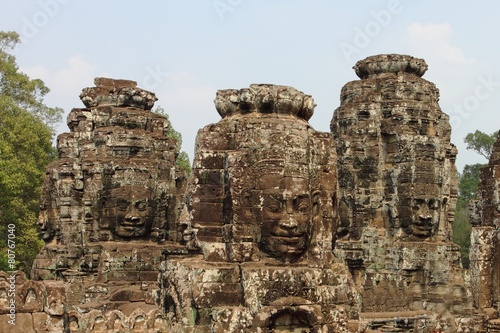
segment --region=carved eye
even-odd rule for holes
[[[300,213],[308,213],[309,211],[310,205],[306,203],[303,203],[299,204],[299,205],[297,209]]]
[[[415,210],[419,210],[428,203],[424,202],[426,201],[421,199],[417,199],[413,202],[412,207]]]
[[[266,209],[267,210],[274,213],[277,213],[281,211],[281,206],[277,204],[270,204],[265,207]]]
[[[116,206],[118,210],[122,211],[126,211],[128,208],[128,203],[126,202],[117,202],[117,205]]]
[[[144,201],[140,201],[136,203],[136,208],[141,211],[146,210],[147,206],[146,202]]]
[[[430,200],[429,203],[429,208],[432,209],[437,209],[438,207],[438,201],[434,200]]]

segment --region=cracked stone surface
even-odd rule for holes
[[[443,314],[448,312],[458,317],[465,316],[472,307],[461,267],[458,247],[451,242],[451,226],[454,216],[457,192],[457,174],[455,166],[456,148],[450,141],[451,129],[448,116],[442,112],[438,104],[439,92],[434,84],[422,78],[428,66],[424,60],[405,55],[388,54],[369,57],[356,63],[354,69],[360,80],[349,82],[341,89],[341,106],[335,110],[331,126],[338,158],[337,165],[339,192],[339,222],[335,253],[347,263],[356,283],[360,288],[362,296],[361,316],[369,316],[373,313],[425,310]],[[448,293],[451,287],[453,297]]]
[[[42,238],[46,244],[32,266],[32,278],[36,280],[61,280],[67,282],[67,305],[77,307],[82,311],[89,311],[92,307],[108,310],[120,309],[128,302],[147,307],[154,304],[158,286],[157,279],[162,250],[167,246],[176,246],[181,236],[177,223],[181,208],[187,175],[177,169],[175,161],[179,151],[179,143],[166,135],[171,125],[167,118],[149,111],[156,99],[155,94],[139,88],[134,81],[95,78],[96,87],[84,89],[80,97],[87,107],[73,109],[68,116],[67,121],[70,132],[59,135],[57,142],[59,159],[47,167],[40,204],[39,224]]]

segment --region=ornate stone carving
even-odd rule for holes
[[[198,333],[211,332],[314,332],[433,331],[462,332],[494,331],[498,325],[498,241],[498,171],[500,145],[497,141],[490,165],[483,171],[479,199],[475,206],[471,261],[474,310],[464,282],[459,250],[451,241],[457,186],[454,163],[457,151],[450,141],[448,118],[439,108],[437,87],[421,78],[428,67],[424,60],[404,55],[379,55],[359,61],[354,68],[361,80],[347,83],[341,93],[341,106],[334,112],[330,133],[316,132],[309,124],[315,105],[312,97],[290,87],[260,84],[241,89],[218,90],[214,105],[223,119],[198,131],[193,171],[188,183],[175,164],[179,143],[167,136],[169,120],[150,112],[156,97],[131,81],[96,78],[96,87],[84,89],[81,96],[86,108],[72,110],[68,116],[70,132],[58,136],[59,159],[47,168],[40,205],[40,236],[47,243],[33,265],[33,281],[27,281],[21,273],[16,280],[16,303],[21,304],[18,319],[26,330],[87,332],[94,331]],[[9,293],[8,274],[0,273],[0,295]],[[7,319],[8,304],[0,298],[0,317]],[[480,317],[471,315],[480,308]]]
[[[209,125],[198,132],[193,172],[187,193],[190,214],[189,228],[196,230],[201,255],[192,254],[186,258],[168,254],[162,265],[162,298],[165,299],[167,315],[172,321],[172,332],[203,332],[207,330],[262,332],[302,328],[307,331],[318,331],[322,326],[332,330],[346,331],[348,322],[357,316],[356,300],[357,294],[346,267],[332,256],[337,222],[336,171],[332,137],[327,133],[316,132],[306,121],[312,116],[314,103],[311,97],[290,87],[267,85],[253,85],[242,90],[224,90],[217,93],[215,104],[222,118],[217,124]],[[182,321],[193,308],[197,309],[200,318],[186,326]],[[235,320],[230,324],[224,319],[229,317]]]
[[[254,190],[248,190],[248,200],[254,222],[261,225],[260,234],[256,236],[260,249],[272,257],[282,258],[286,261],[292,261],[303,254],[309,247],[312,233],[313,219],[318,213],[318,190],[311,194],[307,174],[302,177],[287,175],[281,175],[283,171],[275,170],[270,172],[266,172],[257,179]]]
[[[404,55],[380,55],[361,60],[355,66],[356,72],[363,80],[350,82],[341,91],[341,105],[335,112],[331,126],[336,141],[339,158],[339,182],[341,190],[341,227],[339,234],[355,240],[361,236],[363,228],[371,226],[387,228],[390,236],[403,240],[415,241],[422,240],[449,240],[456,199],[456,174],[454,163],[457,149],[449,142],[451,130],[447,115],[441,112],[438,103],[439,92],[433,84],[421,78],[427,67],[424,60]]]
[[[405,55],[390,54],[369,57],[356,63],[354,69],[361,80],[349,82],[341,90],[341,106],[336,109],[331,124],[338,156],[339,211],[340,219],[336,252],[347,263],[356,282],[363,290],[362,316],[369,316],[374,312],[432,310],[427,319],[432,323],[434,314],[449,311],[456,316],[464,316],[471,305],[468,300],[461,270],[458,249],[451,241],[451,223],[454,217],[457,191],[457,174],[454,164],[457,150],[450,142],[451,128],[446,114],[442,112],[438,104],[439,93],[435,85],[421,78],[428,67],[424,60]],[[451,283],[458,287],[451,303],[440,289],[447,289]]]
[[[39,221],[42,238],[47,244],[35,261],[32,274],[34,279],[58,279],[68,282],[68,306],[77,307],[82,311],[88,311],[86,304],[93,304],[103,308],[117,308],[127,302],[132,302],[144,308],[155,304],[155,296],[158,288],[157,277],[162,250],[166,247],[182,247],[177,243],[182,239],[178,224],[186,180],[184,173],[177,169],[175,161],[179,151],[179,143],[166,135],[170,125],[167,118],[149,111],[157,97],[152,93],[138,88],[134,81],[95,78],[96,87],[84,89],[80,97],[87,108],[72,110],[68,116],[68,126],[72,132],[61,134],[58,138],[59,160],[48,166],[44,182]]]
[[[99,218],[100,228],[110,230],[115,239],[134,239],[148,237],[152,232],[154,213],[159,208],[157,200],[153,197],[151,189],[147,187],[134,185],[126,185],[113,188],[101,194],[99,206],[100,210]],[[158,226],[154,229],[161,230]]]

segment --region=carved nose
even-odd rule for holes
[[[135,208],[133,206],[129,208],[125,217],[125,220],[134,222],[140,220],[140,217],[139,217]]]
[[[431,214],[431,213],[428,207],[423,207],[421,211],[420,210],[419,218],[422,219],[430,219],[432,217]]]
[[[430,220],[432,217],[430,213],[426,213],[428,214],[420,214],[419,217],[421,220]]]

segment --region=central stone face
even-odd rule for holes
[[[334,240],[333,229],[337,222],[333,217],[332,208],[337,205],[335,197],[336,185],[336,174],[333,162],[335,156],[329,148],[333,141],[328,134],[314,131],[307,121],[313,114],[314,104],[313,98],[291,87],[255,84],[248,88],[237,90],[222,90],[217,93],[215,105],[222,118],[219,123],[207,126],[198,133],[193,175],[196,180],[190,187],[192,214],[191,226],[197,230],[197,237],[206,259],[216,261],[253,261],[267,258],[285,262],[297,261],[306,257],[328,256]]]
[[[249,190],[249,199],[253,214],[254,222],[261,225],[261,231],[257,239],[260,249],[272,257],[285,259],[287,261],[292,261],[303,254],[309,248],[312,230],[313,212],[317,212],[316,206],[314,208],[308,179],[271,172],[265,173],[256,180],[255,190]]]

